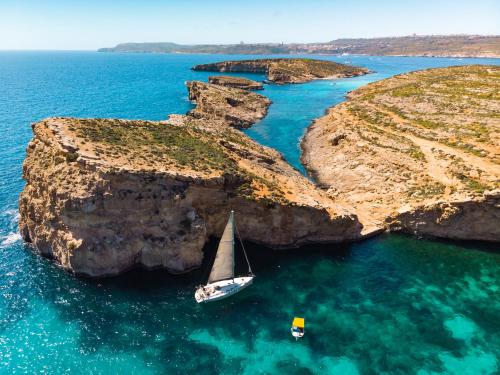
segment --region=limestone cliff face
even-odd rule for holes
[[[134,266],[150,268],[162,267],[172,272],[185,272],[200,265],[203,257],[202,249],[209,236],[221,236],[230,209],[235,210],[238,228],[243,239],[273,247],[292,247],[307,243],[353,240],[359,238],[361,227],[355,216],[335,204],[287,164],[276,151],[259,145],[238,131],[228,127],[224,122],[193,118],[189,116],[174,116],[170,122],[51,118],[33,125],[34,137],[28,147],[23,169],[26,186],[19,199],[21,235],[44,255],[54,258],[64,269],[82,275],[97,277],[116,275]]]
[[[219,119],[236,128],[247,128],[265,116],[271,103],[269,99],[261,95],[244,90],[239,88],[227,87],[217,84],[213,84],[196,81],[192,81],[187,83],[189,94],[189,99],[196,102],[196,107],[188,113],[197,118]]]
[[[396,213],[386,220],[390,230],[401,231],[412,234],[464,240],[500,241],[500,191],[496,191],[484,195],[484,196],[463,201],[451,201],[435,202],[408,210]]]
[[[498,116],[500,105],[498,100],[500,68],[493,66],[466,66],[425,70],[401,75],[367,85],[351,93],[348,101],[332,108],[327,114],[311,125],[302,142],[304,164],[319,183],[336,202],[354,209],[363,224],[363,232],[376,232],[387,228],[426,235],[458,239],[474,239],[500,241],[500,207],[496,195],[500,188],[500,138]]]
[[[232,72],[265,73],[269,81],[277,84],[294,83],[304,83],[315,79],[351,77],[369,73],[368,69],[321,60],[296,58],[278,58],[274,59],[258,59],[250,60],[228,61],[193,66],[193,70],[207,71]]]

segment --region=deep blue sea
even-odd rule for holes
[[[171,113],[184,113],[192,107],[186,96],[185,80],[206,80],[209,73],[190,71],[194,64],[254,56],[130,54],[108,54],[89,52],[0,52],[0,374],[22,373],[73,374],[389,374],[498,374],[500,370],[500,248],[493,244],[422,240],[392,233],[354,244],[315,246],[280,252],[249,244],[249,257],[257,277],[252,287],[231,298],[207,305],[196,305],[193,296],[195,286],[203,281],[208,265],[187,275],[172,276],[164,272],[135,270],[116,278],[97,281],[76,279],[24,246],[17,232],[17,198],[24,185],[21,176],[25,148],[32,135],[30,123],[51,116],[104,117],[161,120]],[[500,64],[500,60],[355,56],[319,58],[365,66],[377,73],[356,78],[333,81],[324,80],[298,85],[266,85],[263,93],[273,100],[268,116],[245,133],[262,143],[280,150],[293,166],[303,171],[299,161],[299,141],[309,123],[332,105],[343,101],[345,93],[366,83],[407,71],[451,65],[479,63]],[[296,343],[288,332],[294,315],[306,317],[306,336]],[[216,244],[210,243],[205,250],[210,254]],[[241,75],[262,80],[260,75]]]

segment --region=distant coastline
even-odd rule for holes
[[[414,36],[379,38],[363,39],[338,39],[323,43],[285,43],[220,44],[183,45],[169,42],[149,43],[122,43],[113,47],[97,49],[100,52],[143,53],[201,54],[258,55],[279,54],[296,55],[303,54],[326,55],[363,55],[427,57],[472,58],[500,58],[500,36],[462,35],[451,35],[447,36]]]

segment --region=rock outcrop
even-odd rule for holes
[[[259,82],[252,80],[240,77],[226,76],[211,76],[207,79],[209,83],[223,86],[247,90],[263,90],[263,84]]]
[[[474,197],[467,200],[434,202],[407,210],[403,210],[386,219],[389,229],[393,231],[400,231],[419,236],[429,236],[463,240],[499,241],[500,205],[500,191],[487,193],[480,197]]]
[[[222,72],[234,72],[263,73],[267,74],[268,81],[279,84],[292,83],[304,83],[315,79],[334,78],[353,77],[369,73],[369,70],[365,68],[341,64],[329,61],[312,59],[298,58],[286,59],[288,58],[277,58],[275,59],[262,59],[231,61],[227,61],[208,64],[196,65],[192,70]]]
[[[309,129],[302,143],[304,164],[318,182],[337,203],[354,209],[363,225],[365,234],[390,228],[416,234],[459,239],[500,241],[500,208],[498,201],[500,174],[500,138],[498,114],[500,110],[500,66],[465,66],[420,71],[401,75],[367,85],[351,93],[348,101],[330,109],[327,115],[317,120]]]
[[[271,103],[269,99],[261,95],[241,89],[196,81],[187,82],[189,94],[189,99],[196,102],[196,107],[188,113],[195,118],[202,118],[219,119],[236,128],[247,128],[265,116]]]
[[[221,120],[176,115],[169,121],[160,122],[101,119],[50,118],[33,125],[34,137],[29,144],[23,170],[26,185],[19,198],[20,226],[21,235],[44,255],[55,259],[63,268],[76,274],[97,277],[116,275],[134,266],[150,268],[162,267],[174,273],[185,272],[200,265],[203,257],[202,249],[209,236],[221,236],[230,208],[235,210],[239,232],[243,239],[276,248],[293,247],[308,243],[345,241],[359,239],[361,227],[355,216],[335,204],[321,191],[286,163],[278,152],[259,145]]]

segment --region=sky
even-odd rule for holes
[[[219,44],[263,42],[324,42],[339,38],[352,37],[372,37],[441,34],[477,34],[500,35],[500,0],[398,0],[381,0],[377,1],[359,0],[287,0],[185,0],[181,1],[161,0],[0,0],[0,49],[94,50],[101,47],[110,47],[123,42],[173,42],[181,44]]]

